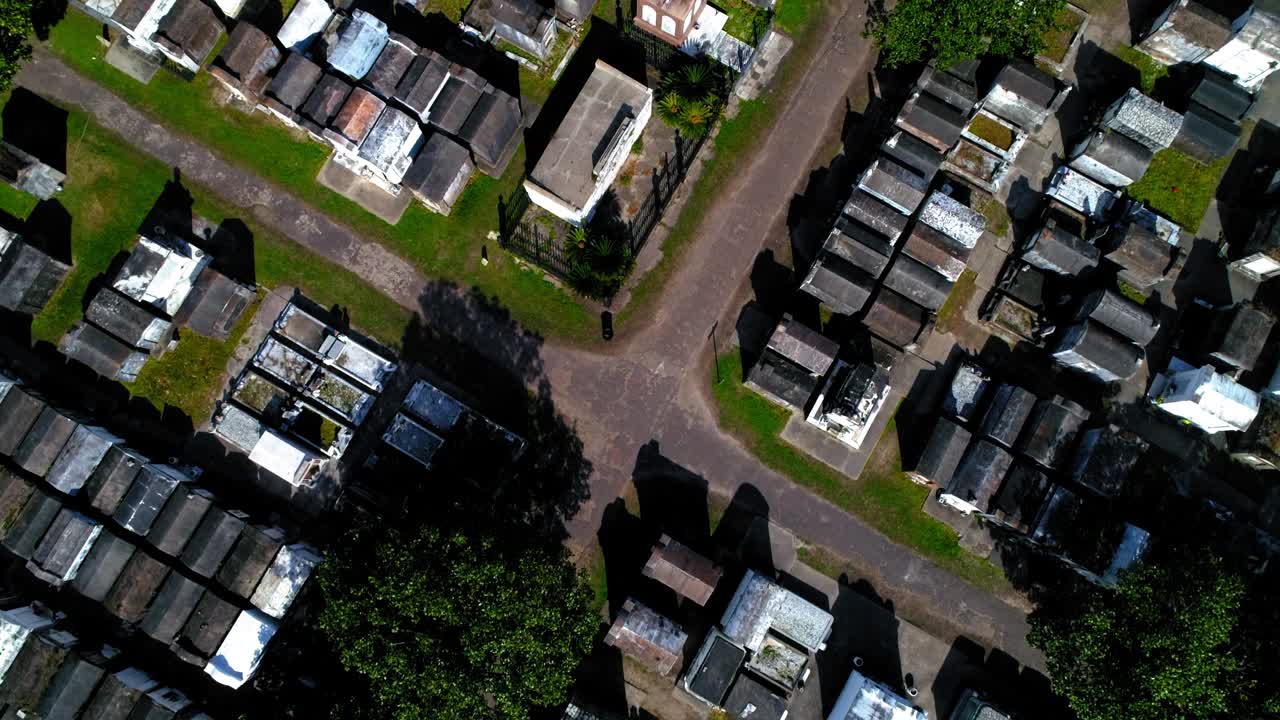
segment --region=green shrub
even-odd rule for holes
[[[569,283],[577,292],[600,301],[615,295],[625,281],[634,265],[634,260],[629,244],[619,234],[599,231],[591,232],[584,228],[575,228],[568,241],[565,249],[570,263]]]
[[[662,82],[657,108],[659,118],[687,137],[701,137],[707,133],[723,111],[724,101],[717,91],[724,78],[706,60],[685,66],[668,74]]]

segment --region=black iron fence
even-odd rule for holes
[[[553,236],[550,230],[535,223],[520,222],[509,233],[502,236],[503,247],[562,280],[567,280],[570,272],[570,262],[564,251],[564,245],[562,239]]]
[[[708,136],[703,135],[693,139],[688,139],[677,133],[675,141],[674,157],[666,154],[660,169],[655,169],[651,177],[652,186],[636,213],[627,223],[631,246],[633,254],[638,254],[651,234],[687,173],[693,161]]]
[[[563,280],[568,280],[571,264],[563,249],[563,238],[556,237],[550,229],[525,217],[531,201],[524,189],[519,189],[511,198],[499,200],[500,243],[502,247]],[[651,188],[632,217],[623,224],[633,256],[638,254],[649,238],[688,172],[695,157],[705,142],[707,136],[690,139],[677,134],[673,153],[665,154],[659,166],[651,174]]]

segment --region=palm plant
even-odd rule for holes
[[[678,127],[680,119],[683,113],[685,103],[683,98],[676,92],[670,90],[657,101],[657,108],[659,116],[665,123],[674,127]]]
[[[722,108],[722,100],[716,92],[714,84],[717,74],[709,62],[699,62],[684,67],[667,75],[662,84],[663,95],[658,102],[658,113],[664,122],[686,135],[695,136],[704,134],[714,122]]]

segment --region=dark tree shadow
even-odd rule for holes
[[[52,199],[39,202],[33,209],[24,223],[22,232],[24,239],[38,247],[52,258],[68,265],[72,264],[72,232],[73,218],[63,205],[56,199]]]
[[[65,14],[67,9],[67,0],[31,0],[32,5],[31,14],[33,24],[37,38],[43,41],[48,39],[51,28],[59,22]]]
[[[870,583],[861,579],[854,582],[846,574],[839,577],[839,590],[833,604],[828,609],[837,620],[825,651],[817,655],[816,669],[820,690],[822,716],[829,715],[851,671],[856,670],[873,679],[884,683],[899,693],[903,692],[903,668],[898,638],[900,625],[892,602],[881,597]]]
[[[1130,88],[1140,86],[1140,73],[1135,67],[1125,62],[1092,41],[1080,45],[1074,67],[1077,88],[1068,97],[1056,114],[1063,133],[1064,141],[1075,141],[1100,118],[1103,111]]]
[[[3,124],[5,141],[33,156],[40,161],[65,174],[67,170],[66,152],[68,131],[67,127],[69,114],[63,109],[23,87],[15,87],[0,114]]]
[[[256,272],[254,260],[255,245],[252,232],[242,220],[235,218],[224,220],[205,238],[198,240],[206,251],[214,256],[212,267],[232,279],[250,285],[256,284]]]
[[[707,554],[710,535],[708,512],[708,483],[704,478],[663,456],[655,439],[643,445],[638,453],[632,479],[638,498],[641,516],[647,523],[655,525],[664,533],[697,551]]]

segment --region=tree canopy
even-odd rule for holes
[[[22,64],[31,57],[32,49],[30,39],[36,30],[32,12],[38,5],[30,0],[0,0],[0,91],[7,89]]]
[[[1142,564],[1125,573],[1115,590],[1097,588],[1080,601],[1062,604],[1063,609],[1037,612],[1032,618],[1031,641],[1045,652],[1055,691],[1066,697],[1080,720],[1163,720],[1181,718],[1257,717],[1280,709],[1271,674],[1275,648],[1273,639],[1254,636],[1246,619],[1246,582],[1215,558],[1188,553],[1183,557],[1154,564]]]
[[[425,526],[415,531],[357,530],[341,544],[347,551],[323,564],[318,580],[326,602],[318,620],[346,669],[366,677],[380,716],[403,719],[474,720],[484,718],[524,720],[533,709],[563,702],[578,664],[590,649],[599,621],[591,609],[592,592],[561,549],[501,544],[491,538]]]
[[[1006,56],[1033,56],[1045,49],[1045,35],[1056,28],[1059,15],[1066,6],[1065,0],[900,0],[890,11],[872,11],[865,33],[881,47],[882,60],[887,67],[895,67],[936,57],[940,66],[947,67],[957,62],[987,54]]]

